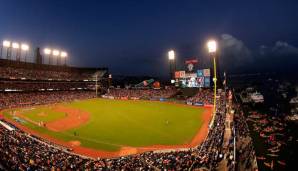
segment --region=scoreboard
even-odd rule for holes
[[[178,83],[178,87],[179,86],[183,88],[188,87],[210,87],[210,69],[200,69],[202,70],[198,70],[195,72],[188,72],[188,73],[184,71],[176,71],[175,74],[176,83]]]

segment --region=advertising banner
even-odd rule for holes
[[[203,76],[208,77],[210,77],[210,69],[204,69],[203,72]]]
[[[192,102],[191,101],[187,101],[186,104],[188,105],[192,105]]]
[[[204,103],[202,102],[196,102],[192,105],[199,106],[204,106]]]
[[[181,78],[185,78],[185,71],[175,71],[175,78],[177,79]]]
[[[180,78],[185,78],[185,71],[180,71]]]
[[[204,87],[204,77],[198,77],[197,80],[198,87]]]
[[[210,87],[210,77],[205,77],[204,80],[204,87]]]
[[[197,76],[200,77],[205,76],[203,74],[203,70],[197,70]]]
[[[180,71],[175,71],[175,76],[176,80],[178,78],[180,78]]]
[[[185,78],[197,78],[197,74],[195,73],[186,73],[185,76]]]

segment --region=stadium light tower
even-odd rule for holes
[[[171,81],[173,78],[173,64],[175,68],[174,69],[175,70],[176,70],[175,63],[175,54],[174,50],[170,50],[168,53],[168,56],[170,68],[170,77]]]
[[[60,53],[60,51],[55,49],[52,51],[53,57],[54,55],[57,59],[57,66],[58,64],[58,60]]]
[[[19,43],[15,42],[12,43],[12,48],[16,50],[16,60],[19,61],[20,61],[20,47]]]
[[[213,115],[210,125],[210,127],[212,127],[214,123],[214,118],[216,114],[216,94],[217,90],[216,85],[217,80],[216,65],[216,56],[217,46],[217,42],[214,40],[209,40],[207,43],[208,51],[210,55],[213,59],[214,76],[213,78],[214,86],[214,94],[213,111]]]
[[[11,47],[11,42],[7,40],[5,40],[2,42],[1,51],[1,59],[2,57],[2,53],[4,48],[6,48],[7,52],[6,57],[7,59],[8,57],[9,48]]]
[[[25,52],[24,60],[26,63],[27,59],[26,60],[27,57],[27,53],[29,50],[29,45],[24,43],[22,44],[21,45],[21,50]]]
[[[44,52],[45,56],[48,56],[48,63],[50,66],[51,62],[51,58],[52,50],[48,48],[45,48],[43,52]],[[44,61],[45,61],[45,60],[44,59]]]
[[[65,59],[64,60],[64,64],[66,67],[66,59],[68,56],[67,52],[63,51],[61,53],[61,58]],[[61,62],[61,64],[62,64],[62,63]]]

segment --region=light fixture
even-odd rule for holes
[[[13,42],[12,44],[12,48],[17,49],[19,49],[19,43]]]
[[[59,50],[54,49],[52,52],[53,55],[55,56],[59,56],[60,52]]]
[[[51,54],[51,49],[47,48],[44,49],[44,54],[49,55]]]
[[[62,51],[61,54],[60,52],[61,57],[67,57],[68,56],[67,52]]]
[[[168,53],[168,59],[170,60],[174,60],[175,58],[175,52],[172,50],[171,49]]]
[[[27,44],[21,44],[21,49],[24,51],[28,51],[29,49],[29,45]]]
[[[7,40],[4,40],[3,43],[3,47],[10,47],[11,46],[11,42]]]
[[[214,40],[210,40],[207,42],[208,52],[211,53],[215,53],[217,49],[217,42]]]

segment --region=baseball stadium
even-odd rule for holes
[[[209,68],[202,69],[197,67],[197,59],[192,59],[185,62],[186,70],[171,70],[172,81],[176,80],[174,84],[163,83],[152,78],[124,87],[114,84],[113,77],[108,68],[83,68],[70,66],[62,62],[66,54],[56,61],[45,60],[49,49],[44,49],[42,53],[37,47],[33,62],[23,61],[19,55],[15,60],[10,59],[12,54],[9,48],[2,47],[7,51],[7,58],[0,60],[0,104],[1,110],[0,117],[1,163],[1,168],[21,169],[56,169],[63,168],[84,170],[88,169],[125,170],[137,169],[144,170],[152,170],[182,168],[194,169],[199,168],[211,169],[217,166],[218,161],[209,157],[217,154],[222,147],[226,107],[226,94],[224,90],[218,89],[215,95],[210,83],[211,72]],[[174,52],[169,51],[169,59],[173,58]],[[214,102],[216,97],[217,104],[215,109]],[[7,44],[8,40],[4,40],[3,45]]]
[[[298,62],[298,22],[294,22],[298,15],[298,1],[262,1],[252,0],[243,2],[182,0],[145,1],[57,0],[1,0],[0,21],[0,171],[164,171],[271,171],[296,170],[298,154]]]

